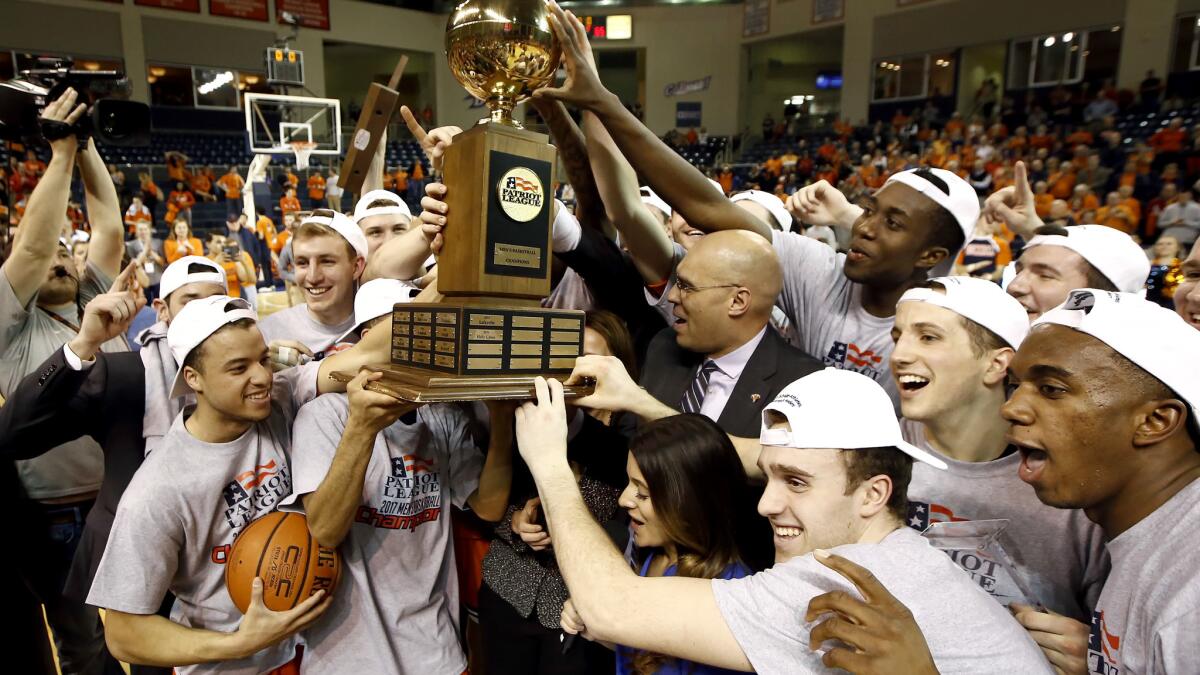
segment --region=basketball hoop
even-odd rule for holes
[[[291,148],[295,156],[297,170],[304,170],[308,168],[309,162],[309,157],[316,148],[318,144],[316,142],[302,141],[289,141],[288,144]]]

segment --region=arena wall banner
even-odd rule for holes
[[[676,127],[680,128],[697,127],[702,126],[702,102],[681,102],[676,102]]]
[[[141,6],[170,9],[195,13],[200,13],[200,0],[135,0],[135,4]]]
[[[301,27],[329,30],[330,26],[329,5],[329,0],[275,0],[275,5],[277,20],[281,13],[288,12],[296,16]]]
[[[209,0],[209,13],[214,16],[232,17],[264,22],[268,21],[269,15],[267,0]]]

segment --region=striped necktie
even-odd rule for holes
[[[690,386],[682,398],[680,404],[681,411],[685,413],[699,413],[704,399],[711,374],[719,369],[714,360],[706,360],[698,370]]]

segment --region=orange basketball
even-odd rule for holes
[[[305,516],[297,513],[273,512],[257,519],[245,527],[235,540],[226,561],[226,585],[231,598],[240,611],[245,613],[249,607],[253,580],[257,576],[263,579],[263,597],[265,606],[274,611],[289,610],[322,588],[328,594],[334,591],[340,577],[341,558],[335,549],[320,546],[309,532]]]

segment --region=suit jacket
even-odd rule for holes
[[[745,366],[717,422],[724,431],[735,436],[757,438],[761,428],[761,414],[764,407],[786,386],[797,379],[823,368],[821,363],[797,348],[790,345],[772,329],[768,328],[763,338]],[[659,332],[650,344],[643,372],[642,384],[657,400],[676,409],[705,357],[678,347],[672,327]]]
[[[84,601],[103,553],[120,497],[145,456],[142,429],[145,393],[144,365],[136,352],[97,353],[95,365],[84,371],[75,371],[68,364],[60,348],[21,381],[0,411],[0,456],[12,460],[36,457],[61,444],[85,435],[91,436],[104,451],[104,478],[94,505],[88,515],[63,593],[69,598]]]

